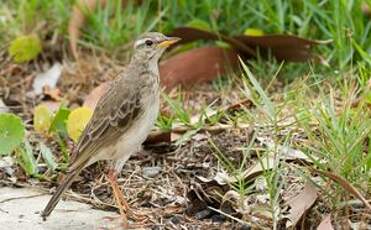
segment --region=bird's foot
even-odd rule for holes
[[[110,170],[107,175],[107,178],[112,188],[114,197],[115,198],[115,202],[119,209],[121,218],[122,218],[123,223],[123,227],[127,229],[128,227],[128,222],[127,215],[128,205],[125,199],[124,198],[122,193],[117,183],[117,174],[114,170]]]
[[[120,213],[120,217],[121,217],[123,221],[124,227],[128,228],[128,218],[133,219],[136,223],[145,221],[148,218],[144,215],[139,214],[131,210],[117,182],[117,174],[114,170],[110,170],[107,175],[108,180],[111,185],[115,199],[115,202],[118,208]]]

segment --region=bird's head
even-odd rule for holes
[[[173,44],[180,40],[180,38],[174,37],[168,37],[162,34],[163,33],[154,32],[150,32],[142,35],[137,38],[134,44],[134,58],[148,62],[153,61],[158,62],[161,56],[168,47]]]

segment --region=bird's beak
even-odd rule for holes
[[[162,41],[158,44],[158,47],[162,48],[166,48],[175,43],[179,41],[180,39],[181,41],[181,38],[175,37],[168,37]]]

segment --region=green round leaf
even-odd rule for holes
[[[15,148],[21,144],[24,138],[25,134],[25,128],[21,119],[17,116],[13,114],[7,113],[1,113],[0,116],[0,155],[10,154]]]
[[[42,50],[41,42],[38,36],[33,34],[31,35],[20,36],[13,40],[10,45],[8,51],[11,57],[13,57],[14,61],[17,63],[21,63],[30,61],[37,57],[38,55]]]

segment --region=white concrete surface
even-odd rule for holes
[[[0,189],[0,230],[21,230],[25,229],[40,230],[69,230],[102,229],[103,226],[106,229],[120,229],[118,223],[108,223],[102,218],[107,216],[114,217],[118,215],[116,213],[93,209],[88,204],[67,200],[65,201],[61,200],[54,211],[45,223],[40,216],[40,213],[48,201],[51,196],[49,195],[43,194],[34,189],[26,188],[14,188],[4,187]]]

